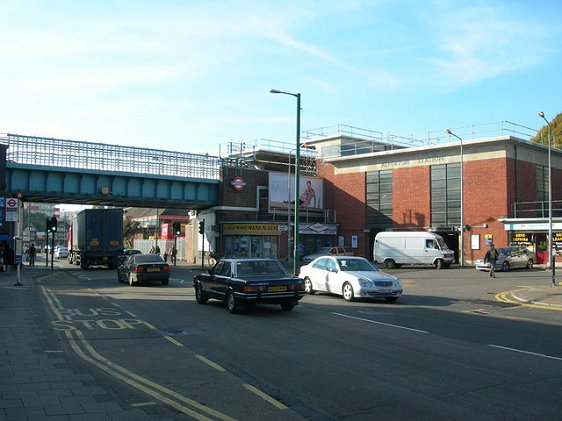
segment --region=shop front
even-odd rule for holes
[[[510,245],[517,246],[525,246],[531,251],[535,253],[536,259],[535,264],[548,264],[549,257],[548,248],[548,234],[549,228],[548,223],[540,221],[524,221],[515,219],[511,220],[502,220],[504,223],[505,230],[510,231]],[[553,240],[552,238],[554,256],[558,256],[562,255],[562,222],[553,222],[552,228]]]
[[[247,258],[254,257],[279,258],[279,240],[281,233],[278,224],[256,223],[235,223],[233,224],[223,224],[222,229],[222,256],[227,257],[232,257]]]

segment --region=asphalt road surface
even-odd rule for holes
[[[179,266],[173,269],[170,284],[132,287],[117,281],[116,270],[98,269],[83,271],[57,261],[58,270],[46,272],[35,280],[42,290],[53,327],[70,352],[102,380],[112,384],[116,395],[126,396],[127,401],[150,412],[157,410],[170,419],[267,420],[442,420],[465,419],[488,420],[560,420],[562,416],[562,309],[536,308],[497,300],[497,295],[523,285],[548,284],[550,274],[537,270],[511,271],[493,279],[471,268],[441,270],[407,268],[393,271],[405,282],[405,295],[394,304],[376,300],[347,303],[342,298],[325,294],[306,296],[292,312],[283,312],[279,306],[258,306],[238,315],[229,314],[222,303],[212,300],[203,306],[196,303],[191,281],[195,270]]]

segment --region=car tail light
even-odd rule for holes
[[[164,272],[170,272],[171,269],[169,265],[163,267]]]
[[[135,273],[142,273],[144,271],[142,267],[136,267],[135,269]]]
[[[243,291],[246,292],[254,292],[267,291],[267,287],[265,286],[244,286]]]
[[[305,290],[305,286],[304,283],[297,283],[299,284],[289,285],[288,288],[290,290]]]

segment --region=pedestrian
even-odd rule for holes
[[[490,263],[490,269],[489,276],[495,278],[495,265],[499,254],[493,243],[492,243],[484,258],[484,263]]]
[[[28,250],[29,261],[29,265],[32,266],[34,266],[35,262],[36,250],[34,243],[32,243]]]
[[[155,254],[161,255],[160,254],[160,247],[157,245],[156,244],[155,250]]]
[[[149,254],[154,254],[155,252],[155,248],[156,247],[152,246],[149,252]]]
[[[167,249],[164,253],[163,257],[165,262],[167,262],[168,258],[168,251]]]
[[[177,254],[177,250],[175,244],[172,248],[171,256],[171,260],[174,266],[176,265]]]

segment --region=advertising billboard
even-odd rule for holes
[[[289,178],[287,173],[279,173],[271,172],[269,175],[269,209],[293,209],[295,200],[294,193],[294,188],[295,178],[292,173]],[[301,209],[323,209],[323,180],[320,178],[305,176],[301,175],[299,181],[299,204]]]

